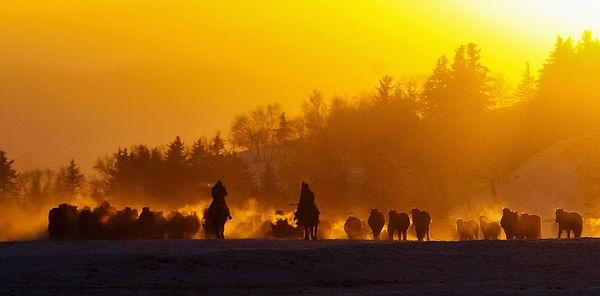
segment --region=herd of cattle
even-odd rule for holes
[[[480,229],[484,240],[498,240],[503,229],[507,240],[520,239],[541,239],[541,218],[537,215],[521,214],[504,207],[500,221],[494,221],[483,215],[479,219],[479,224],[473,220],[466,221],[460,218],[456,222],[457,233],[460,240],[479,240]],[[562,209],[557,209],[555,213],[555,221],[558,225],[558,238],[561,238],[562,232],[567,231],[567,238],[571,238],[571,232],[575,238],[581,237],[583,225],[582,216],[577,213],[566,212]],[[411,220],[408,214],[391,210],[388,214],[388,224],[387,231],[389,240],[393,240],[396,233],[399,240],[407,240],[407,231],[411,225]],[[413,226],[417,239],[421,241],[426,238],[429,242],[429,229],[431,222],[431,218],[428,212],[413,208],[411,212]],[[344,229],[349,240],[363,238],[366,230],[364,223],[357,217],[349,216],[344,225]],[[376,209],[372,209],[368,218],[368,225],[374,240],[378,240],[385,225],[385,215]]]
[[[107,202],[103,202],[100,206],[93,209],[87,207],[79,211],[76,206],[64,204],[50,210],[48,218],[49,222],[48,227],[49,237],[54,240],[97,239],[156,239],[171,238],[175,239],[192,238],[200,231],[201,225],[200,220],[195,213],[190,215],[184,215],[178,212],[172,212],[165,217],[162,212],[151,211],[148,207],[144,207],[139,215],[137,210],[127,207],[118,211]]]
[[[202,227],[202,220],[195,214],[185,215],[179,212],[172,212],[165,217],[162,212],[151,211],[148,207],[144,207],[139,215],[137,210],[127,207],[119,211],[107,202],[104,202],[93,210],[87,207],[80,210],[75,206],[64,204],[50,210],[48,227],[49,237],[54,240],[95,239],[187,239],[196,237]],[[538,215],[520,214],[505,208],[499,221],[495,221],[481,215],[478,223],[473,220],[465,221],[459,218],[456,222],[456,230],[460,240],[477,240],[481,237],[486,240],[498,240],[503,230],[507,240],[518,239],[541,239],[541,219]],[[430,239],[430,226],[432,219],[428,212],[413,208],[410,214],[393,211],[388,212],[387,228],[388,240],[394,240],[395,235],[400,240],[407,240],[407,232],[412,225],[418,241]],[[367,223],[374,240],[379,240],[386,222],[384,214],[376,209],[372,209],[366,223],[354,216],[348,217],[343,227],[349,239],[365,239],[368,233]],[[557,209],[555,221],[558,225],[558,238],[565,230],[568,236],[581,237],[583,222],[581,215]],[[302,234],[300,230],[290,224],[284,218],[270,225],[269,236],[277,238],[295,238]]]

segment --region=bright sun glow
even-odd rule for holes
[[[462,1],[462,6],[474,8],[473,13],[479,14],[482,18],[486,18],[491,21],[506,27],[509,30],[514,30],[518,35],[518,32],[535,32],[539,34],[572,35],[580,36],[582,30],[589,29],[596,31],[600,28],[600,18],[598,18],[598,12],[600,12],[600,2],[591,0],[574,0],[570,1],[556,0],[505,0],[501,1],[476,1]]]

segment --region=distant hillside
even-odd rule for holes
[[[550,217],[553,213],[555,208],[560,207],[570,210],[584,211],[584,201],[578,185],[578,172],[575,163],[568,157],[567,152],[571,151],[575,144],[586,144],[577,139],[570,139],[554,145],[538,153],[508,176],[501,185],[498,191],[500,197],[508,207],[527,212],[538,213],[545,218]]]

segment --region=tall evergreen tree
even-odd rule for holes
[[[79,167],[74,160],[71,160],[68,166],[62,168],[59,173],[56,180],[56,188],[58,193],[64,195],[69,198],[71,198],[78,194],[82,188],[83,183],[84,179],[84,175],[80,171]]]
[[[8,160],[7,156],[5,151],[0,150],[0,197],[10,197],[16,193],[16,181],[18,174],[12,166],[15,160]]]
[[[394,84],[394,79],[392,76],[386,75],[379,81],[379,86],[377,87],[377,91],[375,97],[375,104],[389,104],[392,99],[394,92],[397,88]]]
[[[221,136],[219,131],[212,140],[209,146],[209,152],[211,156],[224,156],[226,152],[225,147],[225,141]]]
[[[522,74],[520,83],[517,88],[516,96],[519,101],[529,101],[535,96],[536,92],[536,81],[534,76],[532,75],[529,63],[526,63],[525,69]]]
[[[180,137],[178,135],[168,146],[165,159],[168,166],[176,167],[181,168],[185,166],[186,159],[186,155],[185,146]]]
[[[286,118],[285,113],[281,113],[279,117],[279,121],[278,126],[275,133],[275,137],[277,145],[282,154],[283,157],[285,157],[289,146],[292,139],[292,129],[287,119]]]
[[[425,82],[424,89],[421,95],[421,102],[424,108],[424,114],[426,118],[436,118],[445,112],[443,110],[447,104],[448,106],[449,94],[448,88],[451,78],[451,71],[449,67],[449,61],[446,56],[442,56],[437,61],[432,73]]]

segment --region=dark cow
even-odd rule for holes
[[[195,212],[190,215],[183,215],[181,212],[173,211],[168,217],[166,224],[166,231],[168,238],[173,239],[189,239],[193,238],[197,234],[200,229],[200,222]]]
[[[519,239],[541,239],[541,218],[537,215],[530,215],[523,212],[519,218],[517,237]]]
[[[168,215],[167,220],[166,229],[167,237],[170,239],[184,239],[184,223],[185,217],[179,212],[174,211]]]
[[[463,219],[458,219],[456,222],[457,226],[457,230],[460,238],[460,240],[466,241],[464,240],[478,240],[479,226],[474,220],[467,221],[463,221]]]
[[[199,217],[198,217],[196,212],[192,212],[194,213],[188,215],[184,217],[184,238],[186,238],[190,239],[195,237],[200,230],[201,227],[201,223]]]
[[[144,207],[137,221],[137,227],[139,235],[142,239],[164,239],[166,235],[167,229],[167,221],[163,215],[162,211],[159,212],[151,211],[149,207]]]
[[[504,208],[502,217],[500,221],[500,224],[504,231],[507,240],[511,240],[516,239],[519,233],[519,216],[517,212],[512,212],[509,208]]]
[[[396,210],[391,210],[389,213],[388,227],[387,229],[389,240],[394,240],[394,234],[397,233],[399,240],[407,240],[407,231],[410,226],[410,219],[407,213],[397,213]]]
[[[80,234],[82,239],[88,240],[93,238],[93,233],[95,225],[94,217],[90,208],[86,207],[79,212],[77,221]]]
[[[93,209],[92,214],[93,219],[92,236],[93,239],[110,239],[111,237],[110,221],[112,216],[116,215],[116,208],[112,207],[106,200],[97,207]]]
[[[297,239],[302,237],[303,233],[303,229],[300,227],[295,227],[291,225],[286,216],[284,212],[280,210],[275,212],[274,224],[271,220],[266,222],[269,224],[268,236],[271,237],[281,239]]]
[[[385,224],[385,219],[383,213],[379,212],[376,208],[373,208],[370,213],[370,215],[368,219],[368,224],[370,227],[372,231],[373,239],[375,240],[379,240],[381,232]]]
[[[583,219],[581,215],[577,213],[573,212],[566,212],[562,209],[558,208],[555,213],[556,217],[555,222],[559,224],[558,237],[560,239],[563,231],[567,231],[567,238],[571,238],[570,237],[571,232],[573,232],[574,237],[577,238],[581,237],[583,225]]]
[[[154,224],[152,239],[164,239],[166,235],[167,227],[167,221],[163,214],[163,210],[158,212],[153,212],[154,217],[155,221],[155,226]]]
[[[490,220],[485,216],[483,215],[481,216],[480,217],[480,225],[483,236],[485,240],[496,240],[499,238],[501,230],[501,226],[499,222]]]
[[[428,212],[424,211],[415,208],[411,210],[412,219],[418,241],[422,241],[426,237],[427,241],[431,240],[430,239],[430,230],[431,218]]]
[[[129,207],[125,207],[123,210],[117,211],[115,215],[111,216],[109,220],[110,235],[110,239],[129,239],[136,238],[138,232],[137,229],[137,224],[138,214],[137,209],[133,209]]]
[[[345,222],[344,227],[344,229],[348,237],[348,239],[352,240],[359,239],[364,239],[365,235],[365,231],[363,226],[363,222],[358,218],[353,216],[349,216]]]
[[[143,239],[150,239],[154,237],[154,230],[156,222],[154,213],[150,209],[149,207],[144,207],[138,219],[137,224],[138,224],[137,228],[139,232],[139,236]]]
[[[48,216],[48,230],[50,239],[59,240],[70,240],[79,238],[79,231],[77,221],[78,214],[77,207],[63,203],[57,207],[50,210]]]

